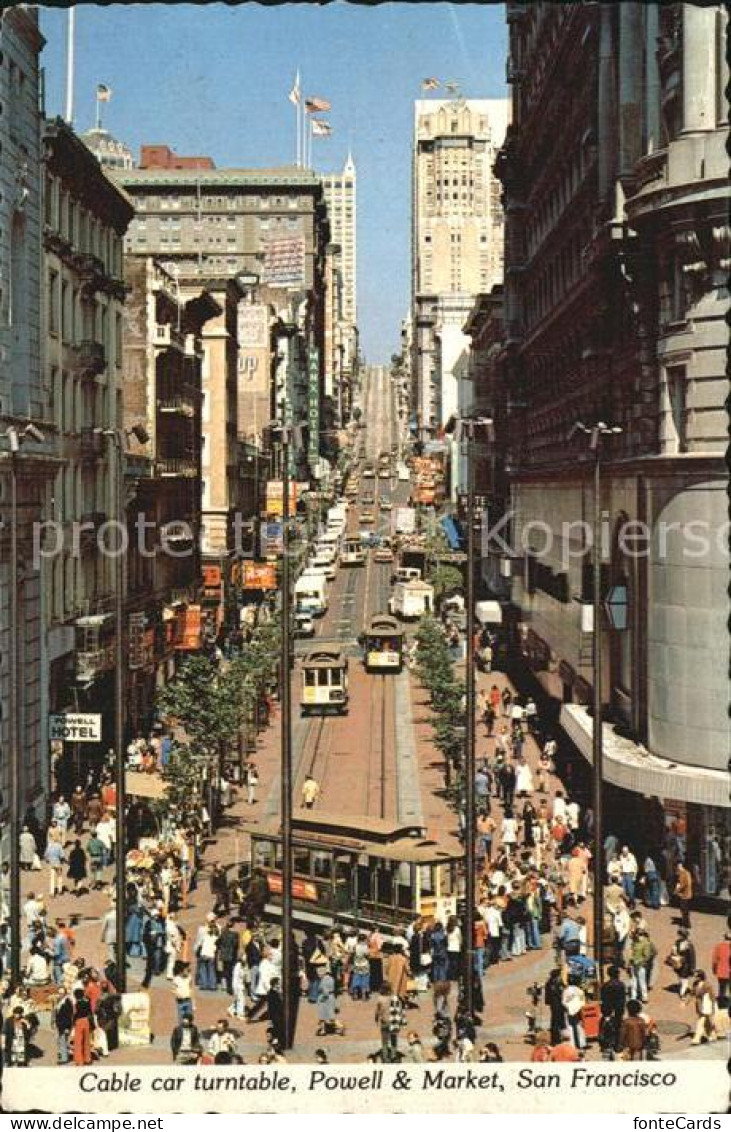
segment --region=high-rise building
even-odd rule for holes
[[[357,191],[355,162],[349,153],[342,172],[321,175],[331,232],[330,296],[330,323],[331,341],[326,352],[325,378],[326,390],[333,399],[336,422],[341,425],[348,417],[352,400],[352,383],[357,369],[358,347],[357,308]]]
[[[505,187],[506,235],[503,378],[507,408],[506,466],[512,483],[508,531],[517,557],[505,559],[521,624],[516,639],[544,697],[543,713],[561,720],[563,745],[575,768],[576,790],[592,751],[593,633],[592,620],[594,556],[600,557],[603,597],[612,590],[625,611],[622,618],[602,620],[602,684],[606,827],[660,863],[669,881],[679,855],[693,868],[697,895],[728,898],[729,819],[728,615],[727,383],[729,226],[728,219],[726,13],[723,5],[666,4],[568,5],[509,3],[510,78],[513,88],[512,124],[497,168]],[[594,452],[576,425],[593,426],[602,421],[619,430],[601,438],[600,546],[592,546]]]
[[[424,440],[456,413],[468,410],[472,399],[468,367],[469,341],[463,330],[477,293],[487,291],[502,279],[503,247],[503,215],[500,201],[501,187],[492,169],[505,133],[509,109],[506,99],[453,99],[418,100],[415,104],[412,181],[412,399],[418,435]],[[455,459],[453,466],[452,486],[455,491],[461,474]]]
[[[351,154],[349,154],[341,173],[321,174],[330,225],[331,242],[339,246],[338,267],[342,276],[342,322],[357,327],[357,199],[356,168]]]

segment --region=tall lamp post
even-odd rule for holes
[[[21,899],[19,846],[22,792],[22,765],[20,736],[19,663],[19,566],[17,486],[18,468],[17,456],[26,440],[43,443],[45,438],[42,432],[29,422],[22,430],[12,424],[0,435],[8,441],[10,477],[10,542],[9,621],[10,652],[9,667],[9,738],[10,742],[9,777],[10,899],[10,965],[13,984],[18,984],[21,977],[20,948],[20,903]]]
[[[593,580],[592,584],[593,646],[592,666],[593,670],[593,720],[592,743],[593,787],[592,793],[594,845],[593,862],[594,901],[593,908],[594,957],[600,986],[603,980],[604,950],[604,903],[603,899],[604,877],[603,847],[604,843],[602,709],[602,648],[601,541],[601,459],[603,438],[623,432],[622,428],[600,421],[593,425],[577,422],[571,430],[570,439],[579,432],[589,437],[589,447],[594,459],[593,482]]]
[[[291,682],[291,640],[290,636],[291,594],[289,549],[290,519],[289,493],[290,489],[290,445],[300,443],[300,426],[277,422],[271,426],[280,436],[282,493],[282,521],[283,535],[281,589],[282,601],[281,605],[282,617],[280,665],[281,736],[281,801],[282,867],[282,981],[284,1048],[291,1048],[294,1038],[295,1006],[295,973],[293,969],[293,918],[292,895],[293,870],[292,849],[293,788],[292,773]]]
[[[475,778],[476,758],[475,723],[475,671],[473,645],[475,630],[475,443],[481,436],[488,441],[493,440],[493,422],[491,418],[471,417],[451,417],[445,428],[445,433],[452,434],[457,444],[466,441],[468,491],[467,496],[467,525],[466,640],[465,684],[465,735],[464,758],[465,792],[465,899],[463,941],[463,999],[465,1012],[470,1017],[474,1015],[474,960],[476,868],[475,853],[476,831]]]
[[[125,820],[126,798],[124,732],[125,707],[125,656],[123,644],[123,620],[126,552],[121,532],[125,525],[124,472],[125,440],[133,436],[141,445],[149,442],[149,435],[142,425],[136,424],[130,428],[101,430],[108,441],[112,455],[111,465],[113,470],[112,496],[118,541],[114,567],[115,665],[115,726],[114,739],[115,761],[115,850],[116,854],[115,873],[115,951],[116,989],[123,994],[126,989],[126,893],[125,856],[126,825]]]

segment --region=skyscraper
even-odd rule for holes
[[[357,364],[358,350],[357,307],[357,238],[356,167],[350,152],[341,173],[325,174],[321,176],[329,220],[333,253],[332,268],[337,278],[333,281],[332,294],[339,296],[338,309],[333,311],[332,323],[333,347],[329,353],[332,360],[332,373],[326,372],[326,384],[330,385],[338,400],[338,417],[341,424],[349,413],[352,381]]]
[[[476,293],[485,292],[502,279],[503,223],[499,185],[492,168],[506,129],[509,103],[503,100],[453,98],[415,101],[412,185],[412,315],[413,319],[412,386],[418,427],[422,436],[443,423],[465,397],[459,383],[464,375],[460,360],[468,347],[462,330]]]

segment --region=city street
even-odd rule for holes
[[[349,829],[348,841],[360,831],[411,823],[423,826],[425,839],[458,858],[462,853],[456,813],[444,797],[445,765],[433,743],[433,716],[423,689],[408,668],[396,675],[380,676],[364,672],[358,640],[371,615],[386,610],[393,564],[375,564],[372,551],[364,568],[340,568],[330,588],[330,604],[311,642],[297,642],[297,662],[292,676],[295,822],[302,811],[300,799],[305,775],[314,777],[321,789],[310,819]],[[251,853],[251,832],[278,829],[281,712],[277,707],[270,726],[258,736],[255,757],[261,779],[256,804],[248,805],[243,788],[237,792],[214,838],[206,843],[196,886],[178,920],[191,940],[213,905],[207,886],[212,864],[221,865],[233,876]],[[526,1011],[531,1006],[527,988],[536,981],[542,986],[555,963],[551,935],[545,935],[540,949],[492,966],[482,982],[486,1003],[477,1040],[498,1042],[504,1060],[525,1060],[532,1048],[526,1042]],[[649,1010],[658,1025],[664,1057],[724,1056],[724,1043],[691,1051],[688,1039],[694,1026],[692,1007],[679,1002],[671,975],[661,962],[675,940],[676,910],[644,911],[658,957]],[[317,1037],[316,1008],[302,999],[295,1043],[287,1059],[297,1062],[311,1061],[316,1047],[326,1047],[331,1061],[361,1061],[380,1047],[371,1003],[354,1001],[345,993],[337,1000],[345,1034]],[[349,659],[350,710],[343,716],[302,717],[298,709],[302,658],[319,645],[341,649]],[[107,890],[49,899],[50,922],[78,917],[76,952],[90,965],[102,968],[106,951],[100,940],[101,918],[109,906]],[[150,988],[152,1041],[148,1047],[126,1047],[110,1054],[109,1063],[146,1064],[169,1060],[169,1038],[175,1023],[175,1004],[169,980],[158,976]],[[378,377],[365,390],[365,451],[374,460],[386,437],[395,437],[390,389]],[[226,1014],[232,1000],[223,992],[194,991],[195,1021],[205,1034]],[[708,965],[711,948],[722,937],[722,917],[693,913],[693,936],[699,962]],[[231,1020],[240,1053],[248,1063],[266,1050],[265,1024]],[[407,1024],[430,1046],[434,1014],[430,992],[416,995]],[[410,484],[376,480],[364,490],[403,503],[409,497]],[[320,931],[339,923],[337,916],[319,913],[315,906],[295,916],[300,929],[314,922]],[[38,1039],[44,1062],[56,1058],[49,1016],[44,1013]],[[477,722],[477,758],[494,762],[497,744]],[[502,672],[478,673],[477,690],[514,688]],[[23,874],[23,895],[43,893],[45,871]],[[546,778],[547,794],[534,793],[531,801],[550,800],[563,785],[555,774]],[[128,990],[134,991],[143,977],[144,961],[130,960]],[[523,749],[535,776],[540,748],[531,736]],[[349,509],[348,531],[358,531],[358,507]],[[388,514],[380,515],[377,528],[384,535],[389,529]],[[542,999],[538,1011],[538,1028],[548,1023]],[[264,926],[271,939],[279,934],[275,921]],[[504,807],[493,801],[493,812],[498,819]],[[587,1056],[601,1056],[595,1042]],[[456,986],[452,986],[452,1009],[456,1004]],[[410,919],[393,926],[406,930]],[[277,912],[271,904],[267,919]]]
[[[33,1067],[59,1067],[69,1085],[82,1067],[387,1064],[435,1062],[455,1062],[457,1089],[478,1062],[664,1062],[678,1087],[719,1077],[728,1048],[731,974],[731,876],[728,547],[728,9],[720,3],[394,4],[3,5],[0,29],[0,1076],[25,1088]],[[644,1112],[656,1097],[635,1067],[620,1104]],[[584,1103],[565,1067],[557,1108]],[[551,1112],[550,1092],[525,1097]]]

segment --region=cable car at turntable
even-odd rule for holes
[[[348,660],[339,649],[313,649],[302,661],[300,704],[302,715],[319,714],[347,714],[349,701],[348,678]]]
[[[367,673],[400,673],[403,667],[404,631],[395,618],[387,614],[380,613],[373,616],[370,620],[363,638],[365,666]]]

